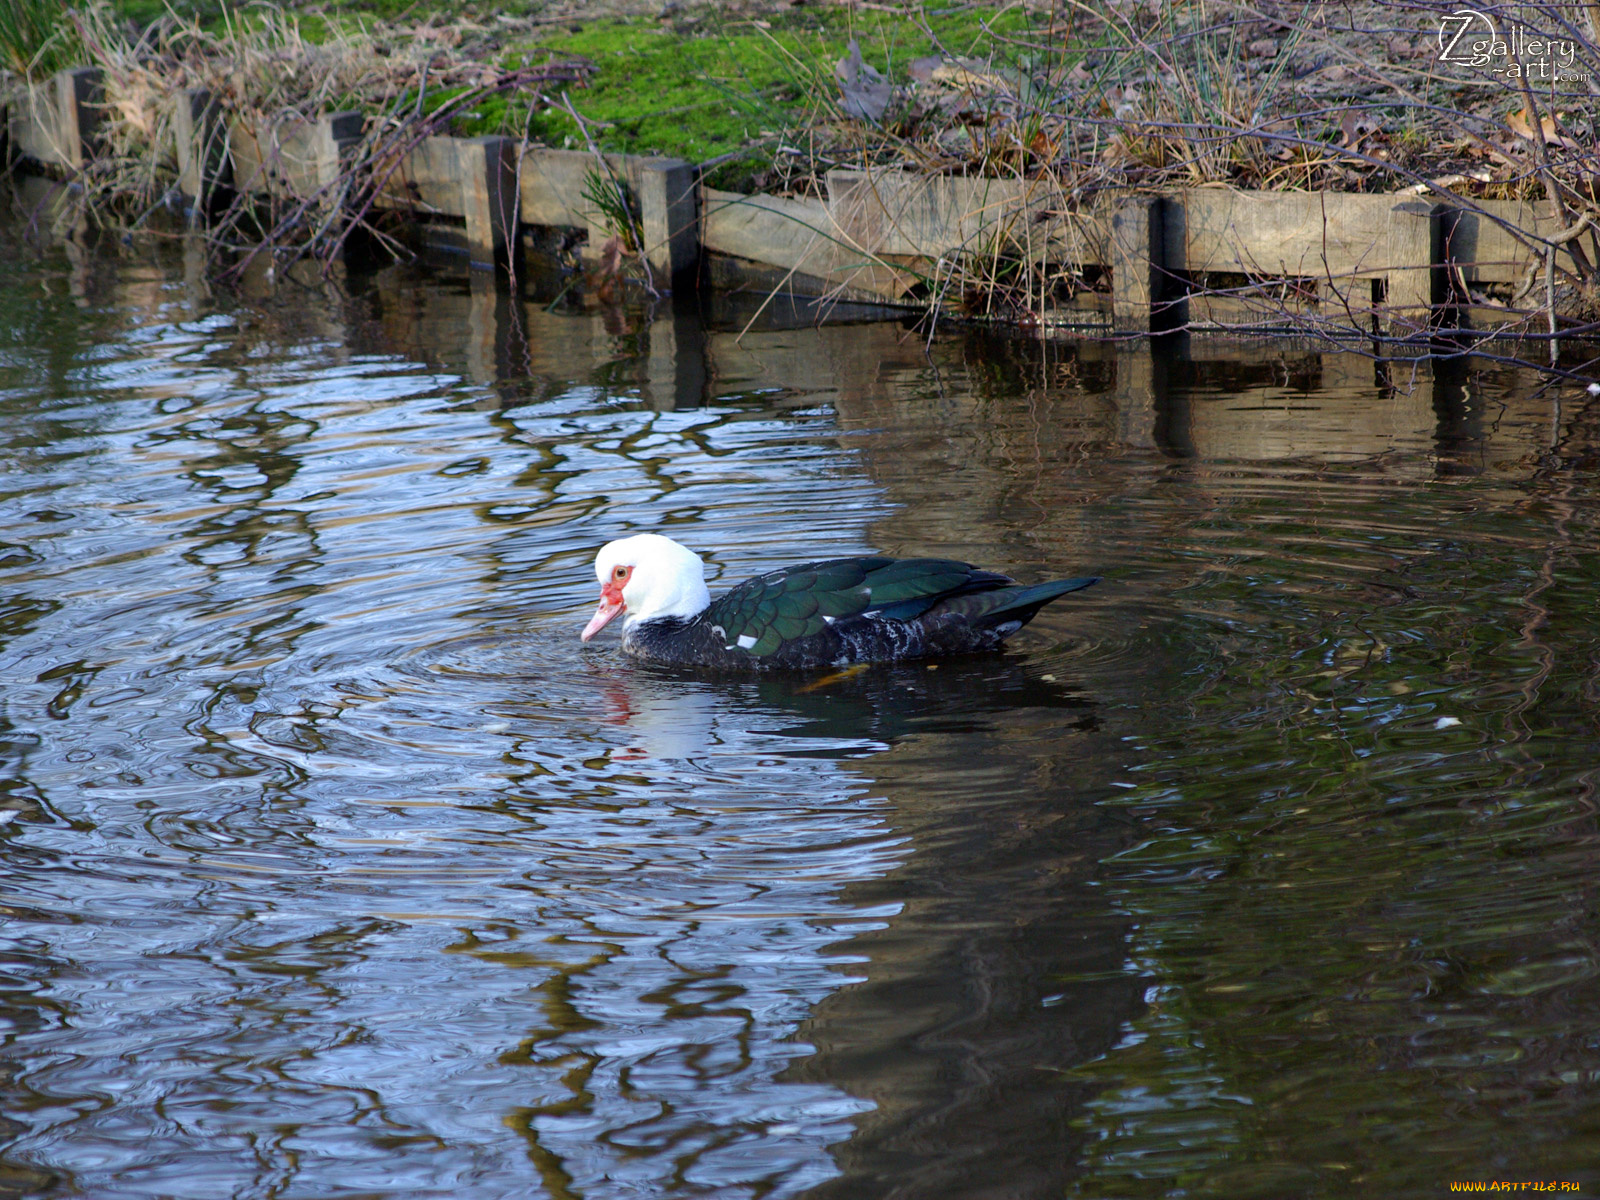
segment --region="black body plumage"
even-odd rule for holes
[[[1003,575],[951,560],[858,557],[803,564],[753,578],[712,601],[708,607],[694,617],[634,621],[623,637],[625,651],[656,662],[733,670],[800,670],[927,657],[996,649],[1050,601],[1098,582],[1094,576],[1024,586]]]

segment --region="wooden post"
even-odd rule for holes
[[[99,146],[98,132],[103,102],[102,74],[97,67],[80,67],[58,72],[55,78],[57,117],[65,165],[80,170],[97,153]]]
[[[192,204],[192,213],[204,216],[216,200],[218,190],[232,184],[231,162],[227,153],[227,132],[219,100],[206,88],[185,89],[179,99],[175,115],[175,130],[180,192]]]
[[[492,270],[509,266],[510,258],[516,247],[518,184],[515,140],[508,137],[488,136],[457,140],[457,160],[470,263],[473,269]]]
[[[1434,304],[1442,300],[1441,232],[1440,205],[1424,200],[1408,200],[1394,205],[1389,214],[1383,325],[1396,333],[1424,331],[1428,328]]]
[[[40,163],[61,164],[64,158],[60,145],[60,122],[54,80],[48,86],[23,84],[13,96],[7,115],[9,156],[32,159]]]
[[[693,165],[674,159],[645,160],[640,169],[638,194],[644,249],[658,289],[687,290],[693,286],[699,258],[696,173]]]
[[[233,186],[243,191],[299,200],[315,197],[323,203],[337,200],[334,189],[351,151],[361,138],[364,119],[360,113],[346,111],[311,120],[289,112],[252,127],[236,117],[230,124],[228,140]]]
[[[1159,198],[1140,197],[1126,201],[1117,208],[1111,219],[1110,255],[1112,272],[1113,321],[1117,329],[1147,332],[1151,329],[1152,311],[1165,297],[1165,262],[1163,253],[1162,202]]]
[[[317,122],[315,146],[316,179],[319,186],[328,187],[336,183],[343,171],[345,162],[362,136],[364,128],[364,116],[358,111],[341,111],[323,117]]]
[[[360,112],[347,110],[326,115],[318,119],[310,131],[307,178],[303,186],[306,194],[318,193],[318,207],[325,211],[343,204],[346,198],[342,193],[339,183],[351,154],[360,141],[364,128],[364,117]],[[349,237],[340,244],[338,258],[342,260],[355,246]]]

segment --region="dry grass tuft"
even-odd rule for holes
[[[361,144],[349,149],[337,181],[267,195],[240,196],[209,224],[215,249],[254,255],[264,249],[328,255],[360,229],[386,241],[371,219],[374,201],[409,150],[488,98],[516,98],[524,107],[546,103],[545,86],[580,84],[588,67],[556,62],[535,68],[502,68],[492,60],[505,29],[432,19],[409,25],[328,25],[313,40],[294,14],[267,5],[233,14],[219,31],[172,14],[135,36],[101,3],[70,15],[83,60],[102,70],[105,110],[98,134],[100,150],[82,173],[83,202],[105,218],[140,226],[155,209],[177,203],[176,115],[186,89],[206,89],[238,129],[271,146],[271,130],[349,108],[367,115]],[[12,79],[12,89],[40,87],[23,79]]]
[[[1011,179],[1023,184],[1047,212],[1080,212],[1101,192],[1215,185],[1280,190],[1432,194],[1467,208],[1484,199],[1540,199],[1555,205],[1573,259],[1555,281],[1497,300],[1533,304],[1523,316],[1557,307],[1576,318],[1600,314],[1600,105],[1600,19],[1594,6],[1553,2],[1486,6],[1480,10],[1505,35],[1515,26],[1527,41],[1560,42],[1568,79],[1513,79],[1510,72],[1440,62],[1439,22],[1453,7],[1389,0],[1320,5],[1214,0],[1175,4],[1131,0],[1067,1],[1044,10],[1026,34],[992,32],[986,57],[959,56],[922,27],[935,51],[881,85],[873,63],[841,64],[840,80],[830,79],[832,64],[795,64],[814,103],[785,133],[770,177],[775,189],[819,195],[826,170],[836,166],[895,168],[913,173]],[[1083,281],[1035,254],[1022,236],[1009,245],[974,247],[941,266],[941,292],[975,315],[1040,321]],[[1554,258],[1553,244],[1517,230],[1541,261]]]

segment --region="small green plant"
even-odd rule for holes
[[[586,174],[582,196],[593,208],[607,232],[618,241],[621,250],[628,255],[639,254],[643,244],[642,230],[626,185],[607,170],[593,169]]]
[[[26,78],[43,79],[61,69],[82,63],[82,49],[78,31],[62,0],[0,0],[0,64]]]

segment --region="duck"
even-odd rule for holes
[[[1054,599],[1099,583],[1099,577],[1088,576],[1024,585],[1005,575],[958,561],[934,558],[844,557],[792,565],[754,577],[713,599],[706,585],[704,562],[698,554],[666,536],[646,532],[606,543],[595,557],[595,571],[601,590],[598,608],[579,636],[587,644],[619,615],[626,614],[621,645],[625,654],[654,663],[722,671],[813,670],[995,650]]]

